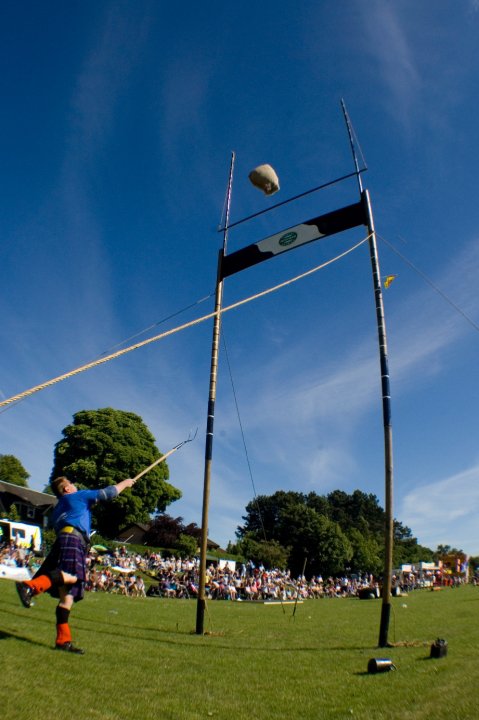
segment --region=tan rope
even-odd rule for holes
[[[213,312],[164,332],[160,334],[98,359],[22,392],[0,402],[0,408],[19,401],[62,381],[117,358],[128,353],[194,326],[214,317],[218,311]],[[281,289],[310,275],[341,259],[369,240],[369,235],[347,250],[335,257],[303,273],[266,290],[222,308],[219,312],[222,314]]]

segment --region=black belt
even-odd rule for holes
[[[81,539],[86,547],[90,546],[89,545],[89,540],[84,533],[73,526],[65,526],[59,530],[59,534],[71,534]]]

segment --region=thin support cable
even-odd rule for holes
[[[148,332],[154,328],[177,316],[182,314],[188,310],[199,305],[214,296],[215,292],[214,291],[206,296],[165,317],[161,320],[154,323],[120,342],[115,344],[108,350],[103,352],[100,357],[112,352],[116,349]]]
[[[367,167],[357,171],[358,172],[349,173],[331,181],[322,184],[309,190],[287,199],[278,203],[239,220],[224,227],[219,227],[217,232],[222,232],[227,229],[230,229],[278,208],[292,202],[318,191],[339,183],[349,178],[356,177],[361,173],[367,170]]]
[[[392,243],[381,236],[377,235],[378,238],[384,243],[411,268],[436,292],[454,309],[477,331],[479,331],[479,325],[471,318],[450,298],[423,272],[418,268],[396,248]]]
[[[267,543],[267,537],[257,493],[254,480],[250,461],[240,412],[237,397],[234,380],[233,379],[232,371],[228,353],[224,331],[224,328],[222,331],[222,338],[232,389],[236,410],[239,425],[248,469],[252,487],[254,500],[257,508],[264,539]]]

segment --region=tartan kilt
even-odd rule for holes
[[[73,534],[61,533],[57,538],[51,550],[39,570],[35,573],[34,577],[47,574],[50,571],[57,569],[77,576],[77,582],[73,585],[69,585],[69,592],[73,597],[75,602],[83,599],[86,576],[86,549],[81,538]],[[51,596],[55,598],[59,598],[59,593],[57,585],[51,587],[48,591]]]

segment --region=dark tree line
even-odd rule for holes
[[[383,565],[385,514],[376,496],[356,490],[351,494],[337,490],[326,495],[279,491],[269,496],[259,496],[247,505],[243,524],[237,530],[237,543],[228,548],[257,560],[290,568],[294,574],[299,574],[306,565],[306,574],[334,575],[344,572],[352,573],[369,572],[380,575]],[[433,554],[430,549],[421,547],[413,536],[411,530],[396,520],[394,524],[395,546],[394,566],[404,563],[432,559]]]

